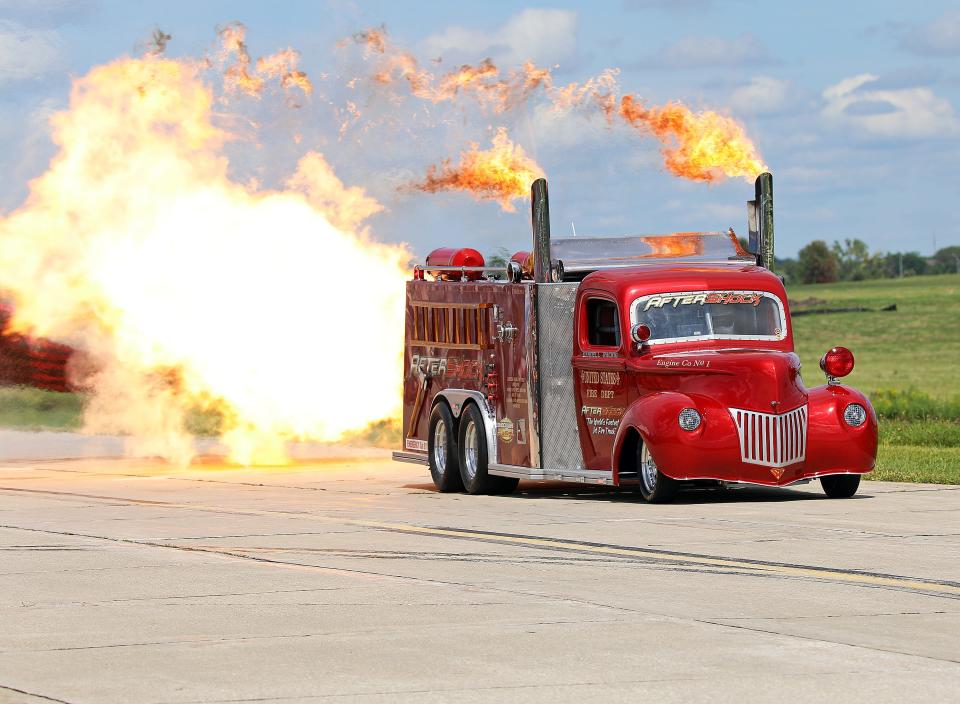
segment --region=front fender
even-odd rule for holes
[[[699,438],[704,425],[693,431],[684,431],[679,426],[678,421],[680,410],[689,407],[702,409],[702,403],[698,403],[688,395],[673,391],[653,393],[640,398],[628,407],[621,421],[615,440],[612,461],[615,482],[619,481],[619,469],[622,454],[632,430],[636,431],[647,445],[654,461],[660,466],[663,447],[678,443],[682,432],[687,440]]]
[[[878,439],[878,422],[876,412],[865,395],[856,389],[838,384],[817,387],[809,390],[809,440],[805,465],[809,471],[823,474],[852,472],[863,473],[871,470],[875,467]],[[850,427],[842,418],[847,405],[855,402],[867,409],[867,420],[859,427]]]

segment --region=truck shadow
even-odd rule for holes
[[[818,490],[769,487],[758,486],[738,489],[706,488],[697,487],[681,490],[673,500],[672,504],[700,504],[778,502],[828,500],[827,496]],[[645,503],[637,489],[619,489],[601,486],[592,486],[576,483],[522,481],[514,493],[497,497],[508,500],[547,499],[601,501],[620,503]],[[427,492],[437,492],[432,483],[405,484],[403,488]],[[874,497],[868,493],[859,493],[849,500],[869,499]]]
[[[702,504],[780,502],[826,500],[828,497],[812,484],[805,488],[751,487],[732,489],[695,487],[682,490],[678,493],[671,503],[676,504]],[[520,499],[573,499],[630,503],[645,503],[639,491],[634,489],[612,489],[608,487],[586,487],[580,484],[540,484],[536,482],[522,482],[515,493],[509,496]],[[858,494],[852,499],[865,499],[872,498],[870,494]]]

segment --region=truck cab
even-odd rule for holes
[[[512,490],[520,479],[575,481],[637,488],[648,502],[666,501],[687,484],[786,486],[819,478],[828,497],[852,497],[862,474],[874,468],[877,443],[877,418],[866,396],[838,381],[853,369],[853,355],[842,346],[829,350],[821,361],[828,383],[810,389],[803,384],[784,285],[758,254],[743,249],[732,231],[550,240],[546,214],[537,212],[538,192],[534,187],[534,251],[515,254],[501,280],[490,278],[476,250],[437,249],[408,283],[404,394],[404,447],[394,458],[428,465],[438,489],[494,494]],[[764,249],[763,237],[754,239],[758,252]]]
[[[642,493],[654,500],[668,497],[686,480],[783,486],[822,476],[855,476],[873,468],[877,441],[877,421],[868,400],[856,390],[833,383],[810,389],[803,384],[799,357],[795,354],[786,293],[779,278],[755,263],[692,266],[650,266],[594,272],[583,279],[577,294],[573,363],[579,435],[586,468],[609,467],[637,479]]]

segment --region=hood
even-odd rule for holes
[[[703,397],[728,408],[736,408],[767,413],[784,413],[806,403],[807,393],[800,377],[800,359],[795,353],[770,350],[744,349],[720,349],[720,350],[650,354],[630,361],[629,368],[641,375],[639,382],[645,387],[679,392],[694,397]]]

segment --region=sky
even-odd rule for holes
[[[427,63],[440,56],[447,67],[489,59],[506,68],[529,60],[552,68],[558,81],[582,81],[607,68],[618,67],[621,87],[654,105],[678,100],[695,109],[714,109],[742,121],[775,178],[777,256],[793,256],[811,240],[863,239],[874,250],[933,252],[935,248],[960,244],[960,177],[960,4],[933,0],[917,3],[889,1],[774,3],[757,0],[627,0],[533,4],[487,0],[483,3],[303,1],[251,2],[241,1],[0,0],[0,213],[9,213],[23,202],[31,179],[43,173],[54,152],[48,118],[68,105],[71,79],[117,57],[139,54],[155,27],[171,35],[170,56],[203,56],[215,43],[217,28],[238,20],[247,27],[250,52],[257,57],[291,46],[301,53],[301,67],[311,76],[349,77],[350,62],[338,54],[338,41],[368,27],[385,26],[392,40]],[[529,214],[522,203],[513,213],[461,193],[421,194],[397,187],[446,157],[454,157],[469,141],[485,142],[500,122],[544,169],[549,180],[554,234],[615,235],[697,230],[746,230],[746,200],[753,196],[752,185],[738,178],[710,184],[680,180],[664,169],[656,143],[627,128],[577,114],[557,115],[533,108],[507,116],[477,114],[461,105],[438,125],[403,130],[404,106],[393,106],[393,128],[340,137],[331,110],[332,92],[297,109],[256,105],[257,149],[230,154],[238,181],[252,174],[268,185],[282,182],[305,147],[322,152],[347,185],[361,185],[387,208],[369,223],[376,239],[407,242],[420,257],[437,246],[472,246],[488,254],[501,246],[513,251],[530,247]],[[369,98],[360,108],[382,114],[389,109]]]

